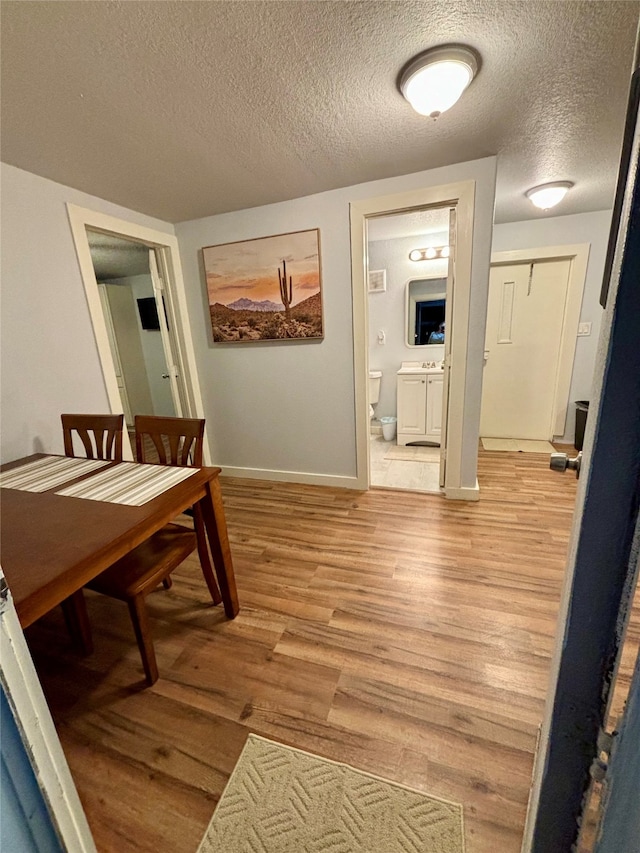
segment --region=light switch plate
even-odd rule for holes
[[[591,335],[592,322],[583,322],[579,323],[577,335],[580,336],[587,336]]]

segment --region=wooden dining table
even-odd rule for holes
[[[88,623],[82,590],[85,584],[119,559],[127,554],[186,509],[196,504],[200,507],[226,616],[232,620],[239,611],[238,599],[219,479],[220,467],[201,467],[157,496],[138,506],[56,494],[62,487],[58,485],[45,491],[37,492],[1,487],[0,560],[22,627],[27,627],[58,604],[73,601],[72,613],[84,631]],[[1,465],[1,475],[51,454],[35,454]],[[108,463],[99,471],[106,471],[111,465],[124,464],[146,469],[162,467],[136,463]],[[85,481],[89,483],[95,471],[64,483],[65,487]]]

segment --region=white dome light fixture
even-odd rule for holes
[[[543,210],[547,210],[558,204],[564,197],[568,191],[574,186],[573,182],[567,181],[559,181],[537,186],[526,191],[525,196],[537,207]]]
[[[478,53],[463,45],[451,44],[430,49],[422,53],[409,62],[401,72],[399,83],[400,91],[414,109],[418,113],[435,119],[455,104],[477,74],[480,65]]]

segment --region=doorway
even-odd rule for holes
[[[154,251],[141,243],[86,229],[121,400],[127,426],[131,433],[135,415],[149,415],[176,417],[181,413],[180,396],[174,397],[169,372],[172,361],[171,350],[165,351],[162,327],[170,334],[162,291],[155,288],[151,268],[151,255]]]
[[[536,450],[551,452],[550,442],[564,434],[578,327],[589,246],[534,250],[526,257],[516,258],[517,253],[504,253],[511,262],[501,262],[494,256],[491,270],[486,329],[480,434],[486,450]]]
[[[441,467],[444,373],[448,301],[451,306],[454,256],[450,205],[445,205],[367,218],[367,273],[370,445],[370,486],[441,494]]]
[[[177,242],[175,236],[100,213],[68,204],[68,213],[86,294],[111,412],[124,412],[127,425],[131,425],[136,414],[149,413],[167,416],[204,418],[204,409],[198,379]],[[123,453],[126,459],[133,459],[131,442],[124,442]],[[204,443],[204,463],[211,465],[209,445]]]
[[[367,489],[370,484],[369,462],[370,448],[368,328],[367,233],[369,220],[378,216],[413,212],[430,208],[448,208],[455,211],[455,267],[450,263],[447,283],[455,292],[455,299],[446,299],[451,315],[447,321],[450,332],[445,339],[446,356],[444,360],[441,441],[441,482],[446,498],[464,500],[478,500],[477,457],[479,402],[475,397],[469,377],[475,372],[475,359],[482,353],[482,342],[471,322],[470,306],[476,302],[482,305],[486,291],[480,279],[476,293],[472,295],[472,253],[474,241],[475,180],[413,190],[394,195],[350,203],[351,238],[356,437],[357,487]]]

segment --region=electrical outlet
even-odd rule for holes
[[[591,336],[592,322],[583,322],[579,323],[577,335],[580,336]]]

